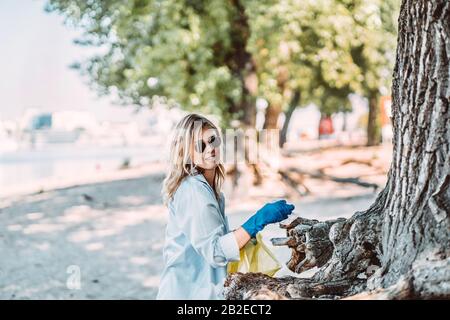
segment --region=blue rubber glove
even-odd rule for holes
[[[266,204],[260,209],[241,226],[249,233],[252,238],[268,224],[279,222],[287,218],[292,212],[295,207],[291,204],[287,204],[285,200],[280,200],[275,202]]]

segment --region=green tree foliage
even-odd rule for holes
[[[381,1],[377,0],[359,1],[333,0],[314,0],[292,1],[265,1],[263,8],[258,1],[248,2],[255,5],[248,8],[252,29],[252,38],[250,50],[256,59],[260,82],[261,95],[268,99],[271,106],[275,105],[280,111],[288,105],[293,92],[298,89],[302,94],[302,105],[313,101],[325,115],[341,111],[350,111],[349,94],[353,92],[369,97],[389,83],[393,64],[396,28],[395,24],[398,8],[398,0]]]
[[[263,97],[281,113],[298,90],[301,94],[301,103],[316,102],[325,114],[349,109],[347,95],[353,91],[367,96],[367,92],[379,89],[390,76],[390,61],[386,60],[395,43],[392,18],[396,0],[383,1],[379,0],[355,1],[337,0],[210,0],[206,1],[194,0],[48,0],[47,11],[55,11],[65,16],[67,22],[83,29],[83,35],[76,42],[81,45],[100,47],[99,54],[76,65],[83,73],[89,75],[92,84],[102,95],[115,91],[125,104],[148,105],[154,96],[166,97],[188,110],[198,110],[219,115],[225,125],[235,118],[252,125],[256,98]]]
[[[189,110],[198,109],[230,118],[234,115],[233,106],[238,106],[243,98],[243,89],[241,84],[245,68],[238,59],[246,60],[242,52],[238,52],[240,45],[246,46],[242,39],[245,35],[238,29],[239,25],[235,20],[239,18],[239,8],[227,1],[215,0],[208,1],[148,0],[131,1],[93,0],[56,0],[47,2],[47,10],[56,11],[64,15],[68,22],[82,28],[84,33],[78,44],[104,47],[101,53],[78,65],[81,70],[90,76],[93,85],[103,94],[108,94],[112,89],[117,92],[123,102],[129,104],[146,105],[151,97],[156,95],[170,98]]]

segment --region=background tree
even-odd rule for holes
[[[310,279],[288,277],[275,279],[259,274],[233,274],[226,280],[227,298],[253,298],[268,294],[272,297],[294,297],[347,296],[359,293],[355,298],[376,298],[387,299],[410,298],[450,298],[450,111],[450,67],[449,63],[450,49],[450,2],[443,0],[403,0],[400,11],[398,45],[392,85],[394,142],[393,158],[386,185],[370,208],[361,212],[357,212],[350,218],[323,222],[300,218],[284,226],[288,231],[287,239],[273,239],[274,244],[291,246],[293,252],[289,267],[297,273],[318,266],[320,270]],[[264,285],[272,291],[261,290]],[[369,294],[360,292],[372,289]]]
[[[378,145],[381,141],[380,99],[382,92],[386,93],[389,86],[390,76],[394,62],[394,54],[396,30],[397,30],[396,19],[398,15],[399,1],[395,0],[384,1],[380,0],[360,1],[353,1],[341,0],[342,5],[348,10],[353,21],[353,32],[354,38],[352,42],[351,53],[352,59],[360,70],[360,75],[357,77],[360,82],[357,92],[368,99],[369,110],[367,126],[367,146]]]
[[[290,119],[296,107],[313,102],[325,113],[332,113],[349,107],[347,96],[352,91],[351,87],[357,84],[355,77],[359,71],[357,67],[352,61],[350,53],[351,45],[352,20],[348,16],[342,15],[338,16],[336,6],[341,6],[335,1],[272,1],[272,5],[266,4],[266,9],[262,10],[248,6],[248,10],[253,31],[249,48],[255,58],[259,82],[259,95],[268,101],[264,128],[273,129],[278,128],[278,117],[284,111],[285,117],[280,136],[280,146],[285,142]]]
[[[286,120],[281,135],[281,146],[284,142],[289,121],[295,107],[291,100],[301,98],[300,104],[315,103],[323,114],[351,111],[348,95],[354,91],[369,98],[368,144],[372,145],[380,142],[381,136],[378,113],[380,91],[386,88],[393,64],[396,31],[395,24],[399,4],[397,0],[383,1],[374,0],[362,2],[333,0],[319,1],[274,1],[270,6],[266,1],[264,10],[247,7],[252,27],[249,50],[255,58],[259,82],[259,95],[265,98],[269,103],[266,113],[265,128],[278,128],[278,116],[284,111]],[[297,90],[301,94],[293,95]]]

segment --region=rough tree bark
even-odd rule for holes
[[[379,194],[373,205],[365,211],[355,213],[351,218],[322,222],[299,218],[283,227],[287,229],[287,237],[283,239],[272,239],[275,245],[287,245],[294,251],[288,265],[293,271],[300,272],[317,266],[319,270],[312,278],[306,279],[290,277],[272,278],[259,274],[233,274],[228,277],[225,286],[226,296],[231,299],[288,298],[335,297],[346,297],[360,299],[450,298],[450,112],[449,108],[450,92],[449,80],[450,76],[450,2],[446,0],[404,0],[400,9],[397,54],[392,90],[393,102],[394,152],[386,186]]]

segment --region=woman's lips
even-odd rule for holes
[[[207,156],[205,158],[206,161],[215,161],[216,159],[216,154],[215,150],[210,150],[212,151],[206,154]]]

